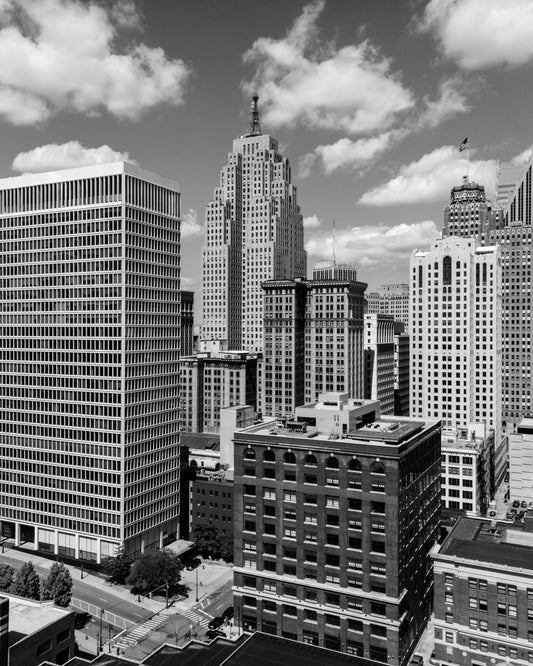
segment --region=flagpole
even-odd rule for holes
[[[467,144],[466,151],[466,169],[467,183],[469,180],[469,147]]]

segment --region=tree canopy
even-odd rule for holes
[[[40,581],[39,577],[35,570],[34,566],[32,562],[25,562],[16,575],[11,591],[16,595],[28,598],[39,600],[41,596]]]
[[[15,572],[14,568],[10,565],[6,563],[0,563],[0,591],[9,591],[13,584],[15,577]]]
[[[56,605],[63,607],[67,607],[70,603],[72,596],[72,586],[73,584],[71,575],[67,567],[61,563],[55,562],[52,566],[49,574],[43,584],[41,600],[53,600]]]
[[[198,550],[205,557],[222,558],[227,561],[233,561],[233,534],[221,534],[215,526],[210,524],[198,524],[192,532],[192,537],[195,539]]]
[[[126,580],[127,585],[130,586],[133,593],[146,594],[162,586],[168,585],[169,594],[178,590],[181,577],[182,564],[178,555],[172,551],[165,549],[160,550],[147,550],[132,564],[131,571]],[[159,591],[164,594],[164,590]]]
[[[132,567],[133,562],[132,558],[121,549],[120,549],[115,557],[108,558],[105,562],[104,566],[104,570],[107,576],[107,582],[120,585],[125,584]]]

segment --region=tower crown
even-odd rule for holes
[[[259,97],[256,91],[252,97],[252,101],[250,106],[249,119],[249,128],[248,133],[244,135],[247,137],[260,136],[262,133],[260,123],[258,105],[258,101]]]

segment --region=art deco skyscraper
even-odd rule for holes
[[[0,521],[3,536],[52,554],[97,562],[114,554],[119,545],[133,555],[149,547],[160,547],[177,536],[179,484],[178,362],[179,358],[180,198],[177,184],[126,162],[0,179],[0,217],[2,226],[0,261],[1,336],[0,341]]]
[[[279,152],[277,140],[262,131],[260,125],[257,94],[254,94],[251,106],[248,133],[233,141],[233,149],[220,173],[220,183],[206,209],[206,237],[203,252],[203,316],[201,336],[201,349],[244,349],[255,352],[262,350],[263,320],[263,295],[261,285],[264,280],[306,277],[306,254],[304,250],[303,222],[297,200],[296,188],[291,182],[291,168],[288,160]]]

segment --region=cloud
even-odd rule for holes
[[[185,290],[195,284],[195,280],[191,278],[187,277],[181,276],[180,281],[180,288]]]
[[[193,209],[189,209],[182,215],[181,222],[181,234],[182,238],[188,238],[197,237],[203,235],[203,226],[199,224],[197,220],[198,216],[198,212]]]
[[[284,38],[278,40],[261,36],[244,55],[244,61],[257,67],[252,80],[242,85],[248,93],[258,90],[264,123],[272,127],[293,127],[298,124],[314,129],[324,129],[342,131],[350,135],[370,133],[387,129],[395,122],[400,114],[414,106],[413,94],[401,83],[399,75],[391,72],[391,61],[383,56],[368,40],[339,48],[331,43],[324,45],[319,43],[316,23],[324,7],[324,0],[317,0],[306,6]]]
[[[439,86],[439,97],[432,101],[427,95],[423,101],[425,107],[418,120],[418,126],[435,128],[443,122],[451,118],[460,113],[468,112],[471,108],[465,95],[462,89],[465,85],[459,77],[455,76],[446,79],[441,82]]]
[[[530,146],[520,153],[511,159],[512,164],[519,166],[525,165],[530,161],[533,154],[533,146]]]
[[[456,146],[444,146],[425,155],[418,160],[401,167],[397,176],[387,182],[372,189],[363,194],[358,203],[371,206],[383,206],[435,202],[447,200],[452,187],[461,183],[466,171],[466,161]],[[469,164],[469,179],[484,185],[488,196],[492,196],[494,187],[496,164],[495,160],[471,160]]]
[[[319,145],[315,150],[315,155],[321,159],[324,172],[329,175],[338,169],[348,167],[354,169],[370,162],[379,155],[389,148],[393,140],[394,132],[387,132],[374,137],[361,139],[353,141],[345,137],[330,145]]]
[[[304,217],[303,222],[304,229],[316,229],[322,226],[322,220],[315,215]]]
[[[419,23],[419,29],[424,32],[431,32],[437,40],[445,57],[454,61],[466,70],[476,70],[499,66],[517,67],[525,64],[533,59],[533,3],[529,0],[430,0]]]
[[[87,148],[78,141],[71,141],[63,144],[49,144],[37,147],[29,151],[20,153],[15,157],[11,166],[12,170],[27,173],[34,173],[55,170],[127,160],[131,161],[127,152],[118,152],[112,149],[107,145],[103,145],[97,148]]]
[[[360,266],[369,268],[378,267],[389,268],[404,264],[408,261],[413,249],[427,247],[438,237],[439,231],[434,221],[428,220],[419,222],[405,223],[393,226],[380,225],[372,226],[354,227],[336,232],[335,253],[337,260],[343,262],[354,262]],[[305,245],[309,256],[319,259],[332,255],[332,238],[323,233],[314,235]]]
[[[134,4],[129,0],[113,3],[112,10],[94,1],[82,2],[78,0],[3,0],[0,23],[0,117],[14,124],[29,125],[44,121],[57,111],[68,110],[93,115],[106,111],[118,118],[134,120],[159,103],[182,104],[190,69],[181,59],[168,59],[162,48],[152,48],[142,43],[133,43],[121,52],[115,48],[119,30],[139,26]]]

